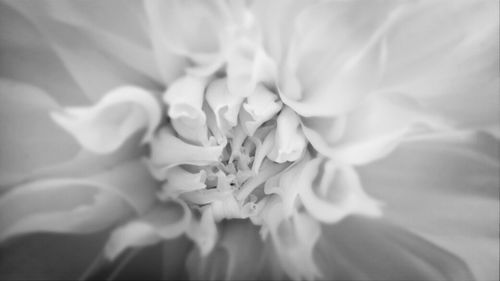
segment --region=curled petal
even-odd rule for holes
[[[139,247],[154,244],[164,239],[172,239],[178,237],[186,231],[191,219],[191,212],[183,202],[177,201],[170,201],[151,210],[142,217],[128,223],[113,231],[109,240],[105,248],[105,255],[108,259],[112,260],[119,256],[126,249],[132,247]]]
[[[258,85],[253,93],[247,97],[246,101],[243,104],[243,108],[240,112],[239,117],[242,127],[249,136],[253,136],[255,132],[262,124],[270,119],[282,109],[282,105],[277,96],[262,85]]]
[[[227,86],[227,79],[219,79],[212,82],[207,89],[206,98],[207,102],[215,114],[217,125],[225,132],[237,125],[238,121],[238,113],[240,112],[240,108],[243,101],[244,97],[239,95],[235,93],[230,93]]]
[[[202,109],[203,102],[206,83],[206,79],[192,76],[185,76],[175,81],[164,94],[163,99],[169,107],[168,111],[168,115],[171,119],[171,122],[177,133],[184,138],[192,142],[199,144],[207,144],[207,133],[206,116]]]
[[[180,194],[197,190],[204,189],[206,186],[205,182],[206,178],[206,172],[203,170],[197,173],[193,173],[186,171],[184,168],[177,166],[165,169],[164,169],[158,173],[157,179],[166,180],[162,187],[161,197],[165,198],[178,196]],[[152,169],[153,173],[159,171]]]
[[[282,163],[286,161],[294,161],[299,159],[303,154],[307,145],[306,139],[300,127],[300,120],[296,113],[286,106],[281,112],[277,120],[277,126],[275,135],[273,148],[269,154],[268,157],[275,162]]]
[[[327,223],[335,223],[341,220],[347,216],[353,214],[375,217],[381,216],[380,204],[369,196],[364,192],[358,176],[352,167],[336,167],[336,164],[330,160],[323,166],[324,172],[318,186],[310,184],[302,188],[300,196],[302,203],[311,216],[320,221]],[[315,171],[319,170],[317,165]]]
[[[105,96],[95,105],[91,107],[72,107],[64,109],[62,112],[56,112],[52,113],[52,117],[56,123],[72,134],[83,147],[93,152],[102,154],[112,152],[121,146],[132,134],[141,129],[147,128],[142,141],[149,142],[161,120],[161,109],[157,101],[153,95],[142,89],[131,86],[125,86],[116,89],[110,92]]]
[[[222,144],[217,146],[198,146],[187,143],[175,136],[173,130],[170,128],[162,128],[157,132],[157,136],[153,140],[151,144],[151,160],[154,166],[174,166],[182,164],[186,164],[207,165],[219,161],[219,157],[222,155],[222,151],[226,144]]]

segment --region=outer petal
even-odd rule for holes
[[[375,88],[382,73],[385,53],[385,47],[383,39],[384,32],[396,21],[400,14],[400,9],[394,8],[399,2],[372,1],[368,3],[361,1],[329,1],[314,6],[304,11],[297,17],[294,36],[287,55],[281,66],[280,93],[283,102],[292,108],[299,114],[305,116],[335,116],[349,111]]]
[[[129,162],[105,172],[86,178],[66,178],[42,179],[15,187],[4,194],[0,200],[0,224],[1,228],[0,238],[4,239],[17,234],[40,231],[87,233],[103,229],[130,215],[133,210],[140,214],[148,210],[154,201],[156,184],[149,175],[147,170],[142,163]]]
[[[473,277],[465,264],[458,258],[449,252],[409,232],[389,224],[382,220],[376,220],[351,217],[335,225],[323,225],[321,237],[315,247],[315,260],[323,273],[325,280],[473,280]]]
[[[384,93],[372,96],[360,103],[358,107],[345,116],[332,120],[321,118],[304,118],[302,122],[304,132],[313,146],[323,154],[341,163],[347,163],[357,165],[365,164],[388,155],[401,141],[409,135],[434,130],[448,130],[451,125],[433,114],[413,99],[395,94]]]
[[[119,256],[123,251],[130,247],[141,247],[157,243],[163,239],[172,239],[178,237],[186,231],[189,225],[191,218],[191,212],[184,203],[171,201],[158,206],[146,213],[140,218],[130,222],[113,231],[109,240],[105,248],[105,256],[112,260]]]
[[[67,161],[75,156],[78,151],[78,144],[49,118],[49,111],[58,109],[57,103],[49,96],[39,89],[22,83],[1,79],[0,86],[0,187],[25,177],[35,170]]]
[[[499,32],[498,1],[487,1],[423,1],[412,3],[404,17],[386,33],[387,43],[387,69],[380,89],[400,92],[418,99],[420,103],[435,112],[449,118],[462,127],[480,127],[498,122],[498,90],[500,89],[498,73],[499,63]]]
[[[6,3],[2,2],[0,6],[0,55],[2,67],[0,67],[0,77],[22,81],[28,84],[35,85],[44,90],[56,100],[61,103],[66,104],[75,104],[88,102],[87,98],[68,72],[63,63],[51,46],[51,43],[38,31],[37,27],[24,16]]]
[[[62,113],[53,113],[52,118],[62,127],[72,134],[84,148],[96,153],[108,153],[114,151],[124,143],[132,134],[141,129],[146,128],[142,143],[151,141],[154,132],[161,121],[161,109],[157,101],[153,95],[143,89],[131,86],[123,86],[112,91],[105,96],[95,105],[91,107],[82,107],[66,108]]]
[[[404,145],[397,150],[387,159],[361,169],[362,180],[368,192],[379,198],[386,203],[386,214],[388,219],[399,224],[457,255],[467,263],[476,277],[481,280],[494,280],[499,278],[498,266],[499,204],[499,191],[500,181],[498,173],[499,168],[498,155],[498,140],[484,134],[471,134],[447,138],[429,138]]]
[[[113,2],[99,3],[69,3],[18,1],[13,1],[9,3],[34,23],[60,58],[75,81],[90,99],[97,100],[106,92],[120,85],[131,83],[149,88],[158,88],[158,81],[154,80],[156,75],[151,67],[153,61],[147,46],[142,45],[148,43],[144,39],[130,38],[130,34],[138,34],[137,27],[141,27],[140,18],[136,16],[140,11],[132,1],[124,3],[120,2],[122,20],[129,24],[114,23],[115,16],[116,8]],[[82,14],[83,10],[89,11]],[[127,8],[133,11],[127,12]]]

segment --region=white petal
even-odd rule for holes
[[[116,89],[110,92],[105,96],[95,105],[91,107],[72,107],[64,109],[62,112],[56,112],[52,113],[52,117],[56,123],[72,134],[83,147],[95,153],[108,153],[114,151],[124,143],[132,134],[141,129],[146,128],[146,131],[144,135],[143,142],[149,142],[161,120],[161,109],[155,97],[145,90],[131,86],[125,86]]]
[[[209,85],[207,89],[206,98],[207,102],[215,114],[216,118],[217,124],[222,131],[225,132],[229,131],[231,128],[236,126],[238,122],[238,114],[240,110],[241,105],[244,99],[244,97],[234,93],[229,92],[226,79],[219,79],[214,81]]]
[[[223,144],[216,146],[198,146],[187,143],[175,136],[173,130],[170,128],[165,127],[160,129],[151,144],[151,160],[153,164],[159,167],[166,166],[174,166],[184,164],[207,165],[219,161],[222,154],[225,144]]]
[[[207,133],[206,116],[202,109],[205,89],[207,82],[205,78],[190,76],[185,76],[178,79],[172,83],[164,94],[163,99],[169,107],[168,111],[168,115],[171,119],[172,125],[178,134],[189,141],[199,144],[207,144]]]
[[[258,85],[253,93],[247,97],[246,101],[243,104],[243,108],[240,112],[239,118],[243,128],[247,134],[252,137],[255,132],[262,124],[270,119],[281,110],[282,104],[277,96],[262,85]]]
[[[268,156],[272,160],[279,163],[282,163],[286,161],[294,161],[300,158],[303,154],[307,145],[306,139],[300,127],[300,120],[296,113],[286,106],[281,112],[277,120],[277,126],[274,140],[275,140],[273,148]]]
[[[214,219],[212,210],[210,207],[206,207],[201,210],[201,217],[197,219],[195,217],[192,221],[187,232],[188,237],[194,240],[197,245],[198,246],[202,256],[206,256],[211,252],[214,247],[217,240],[218,234],[217,228]]]
[[[381,216],[382,212],[379,203],[367,195],[363,190],[358,176],[352,167],[337,167],[335,163],[330,160],[324,165],[324,174],[318,187],[321,191],[319,192],[315,191],[316,187],[310,184],[301,189],[300,197],[307,211],[317,220],[327,223],[335,223],[350,215],[361,215],[373,217]],[[319,167],[315,167],[316,172]]]
[[[113,231],[110,238],[107,243],[105,249],[105,256],[112,260],[119,256],[123,251],[130,247],[140,247],[154,244],[164,239],[172,239],[177,237],[184,233],[187,229],[191,219],[191,212],[184,203],[177,201],[170,201],[153,209],[140,218],[130,222]]]

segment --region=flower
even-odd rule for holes
[[[498,279],[498,141],[500,137],[498,117],[498,3],[494,1],[272,1],[161,1],[128,2],[8,1],[2,2],[1,52],[6,61],[0,85],[2,124],[0,178],[0,240],[36,232],[86,234],[112,229],[103,251],[108,260],[118,259],[126,250],[162,243],[170,245],[164,253],[166,260],[181,259],[176,267],[186,266],[190,278],[259,279]],[[195,245],[184,258],[178,258],[185,238]]]

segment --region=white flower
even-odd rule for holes
[[[1,108],[0,169],[0,239],[36,232],[87,233],[113,229],[103,251],[106,258],[113,261],[129,248],[165,243],[173,249],[164,253],[167,260],[178,259],[176,249],[185,236],[197,246],[187,254],[186,264],[189,278],[240,279],[461,279],[498,279],[498,170],[498,143],[500,136],[498,116],[498,2],[488,1],[160,1],[129,2],[5,1],[2,5],[1,51],[9,67],[2,68],[0,87]]]

